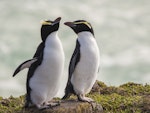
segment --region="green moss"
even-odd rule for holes
[[[88,96],[92,98],[97,102],[101,104],[103,106],[104,112],[108,112],[112,113],[116,112],[123,113],[128,113],[132,112],[137,113],[142,113],[140,112],[147,113],[144,111],[150,111],[150,107],[144,107],[146,106],[150,106],[150,98],[147,97],[150,96],[150,85],[147,84],[145,85],[133,83],[130,82],[122,85],[118,87],[110,86],[109,87],[105,85],[101,82],[96,83],[101,85],[98,86],[104,86],[101,88],[96,88],[101,90],[100,91],[100,92],[97,90],[89,94]]]
[[[124,94],[129,95],[145,95],[150,94],[150,85],[146,84],[146,85],[131,83],[133,82],[130,82],[126,84],[120,86],[119,88],[122,88],[124,91],[123,95],[126,95]]]
[[[132,112],[136,112],[140,111],[140,108],[138,106],[139,101],[140,103],[141,97],[139,96],[135,96],[129,97],[118,95],[120,94],[113,93],[109,95],[98,95],[95,93],[96,94],[88,95],[92,98],[97,102],[102,105],[105,112],[125,112],[127,113]]]
[[[124,84],[118,87],[110,86],[109,87],[102,82],[99,82],[97,81],[92,90],[87,96],[91,97],[92,98],[98,103],[102,105],[104,112],[105,113],[134,113],[148,113],[150,110],[150,85],[146,84],[146,85],[131,83],[132,82]],[[43,113],[54,112],[51,108],[51,110],[40,111],[35,108],[24,109],[23,107],[24,105],[24,96],[21,96],[17,98],[15,98],[11,96],[7,99],[2,99],[4,98],[0,97],[0,113]],[[69,101],[65,100],[66,103],[62,103],[63,105],[56,108],[55,113],[77,113],[75,112],[81,113],[92,112],[93,109],[92,109],[90,104],[86,103],[80,103],[76,101]],[[75,100],[75,96],[71,96],[70,100],[71,99]],[[58,98],[55,100],[59,100]]]
[[[7,99],[0,98],[0,113],[17,113],[21,111],[24,104],[24,96],[21,96],[17,98],[15,98],[11,96],[12,97],[10,97]]]

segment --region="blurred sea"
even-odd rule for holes
[[[76,36],[72,30],[62,24],[66,21],[71,21],[79,19],[84,19],[90,22],[93,26],[100,51],[101,60],[100,63],[101,65],[100,72],[98,75],[98,80],[105,82],[108,85],[113,85],[117,86],[124,83],[129,82],[133,82],[145,84],[147,83],[150,84],[150,6],[149,8],[150,1],[148,0],[93,0],[82,0],[78,1],[68,0],[63,1],[57,0],[54,1],[50,0],[12,0],[14,1],[6,0],[0,0],[0,65],[0,96],[7,97],[11,95],[16,96],[23,95],[25,92],[25,86],[27,69],[21,72],[14,78],[12,78],[12,75],[17,66],[24,61],[31,58],[36,50],[36,48],[41,41],[40,36],[40,20],[45,19],[54,19],[61,15],[62,19],[59,32],[59,36],[62,42],[65,52],[66,57],[64,73],[64,77],[62,80],[62,89],[64,88],[67,76],[67,71],[70,58],[74,49],[75,44]]]

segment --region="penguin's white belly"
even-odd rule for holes
[[[59,89],[60,82],[62,75],[64,64],[64,54],[61,45],[57,45],[58,47],[59,48],[51,47],[45,47],[44,52],[43,60],[40,66],[38,66],[32,77],[29,82],[29,85],[31,89],[31,100],[35,102],[33,103],[42,102],[40,101],[46,102],[52,99],[57,93],[57,92]],[[52,43],[48,44],[51,45],[51,44]],[[54,45],[54,42],[53,43]]]
[[[82,45],[82,42],[79,43],[81,43],[80,52],[80,59],[76,67],[72,77],[71,80],[72,83],[75,91],[78,94],[85,94],[89,93],[96,80],[97,76],[97,74],[99,66],[99,52],[96,42],[92,43],[93,42],[89,43],[91,45]]]
[[[44,92],[47,97],[51,97],[55,96],[56,92],[57,93],[59,86],[60,79],[62,74],[61,71],[62,73],[62,65],[61,60],[58,60],[61,58],[56,58],[58,57],[52,55],[53,53],[51,55],[49,59],[43,59],[43,60],[42,64],[38,67],[30,81],[30,86],[33,91],[35,90],[36,92],[41,93],[42,93],[41,96],[42,94],[43,96]]]

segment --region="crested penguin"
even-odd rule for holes
[[[25,107],[29,107],[30,105],[34,105],[39,109],[43,109],[51,107],[53,105],[55,105],[55,103],[50,103],[50,102],[56,95],[58,91],[59,90],[63,72],[64,64],[64,53],[62,45],[60,40],[58,36],[58,31],[61,18],[62,17],[59,17],[53,21],[49,20],[45,20],[42,22],[41,31],[41,35],[42,41],[38,47],[33,57],[33,59],[28,60],[19,65],[15,71],[13,75],[13,77],[19,72],[24,69],[27,68],[29,68],[28,75],[27,73],[26,90],[27,91],[26,98],[26,102]]]
[[[94,101],[93,100],[93,99],[86,97],[85,98],[85,94],[89,93],[97,78],[97,74],[99,69],[99,59],[100,61],[99,54],[99,49],[96,41],[94,36],[94,32],[92,27],[90,23],[84,20],[76,20],[78,21],[70,22],[65,22],[64,24],[68,26],[73,29],[73,30],[77,35],[78,37],[76,41],[76,46],[70,61],[69,68],[69,75],[67,84],[65,90],[65,94],[63,98],[61,99],[64,99],[69,98],[71,94],[73,94],[77,95],[79,101],[90,102]]]

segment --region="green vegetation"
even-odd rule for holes
[[[100,82],[97,82],[97,84],[95,84],[92,91],[89,95],[92,98],[97,102],[102,105],[105,112],[116,113],[145,113],[150,111],[150,85],[147,84],[145,85],[133,83],[127,83],[122,85],[118,87],[112,87],[114,86],[107,87],[104,83]]]
[[[149,113],[150,109],[150,85],[146,84],[147,85],[138,84],[134,83],[130,83],[124,84],[118,87],[108,86],[110,87],[106,86],[103,82],[96,82],[92,90],[88,96],[94,99],[98,104],[102,105],[104,112],[105,113]],[[0,98],[0,113],[22,113],[20,112],[27,113],[36,112],[36,113],[40,112],[44,113],[53,112],[53,110],[57,113],[68,112],[66,113],[71,113],[80,112],[78,113],[90,112],[92,108],[91,109],[91,105],[87,103],[79,102],[71,100],[72,101],[66,100],[67,101],[62,101],[61,105],[56,107],[58,109],[49,109],[40,111],[36,109],[33,107],[29,109],[25,109],[23,108],[24,102],[24,96],[21,96],[17,98],[11,97],[7,99]],[[72,95],[71,99],[75,99],[74,95],[73,97]]]
[[[2,99],[4,98],[0,97],[0,113],[17,113],[22,110],[22,108],[24,104],[24,96],[21,96],[17,98],[15,98],[11,96],[12,97],[7,98],[9,99]]]

